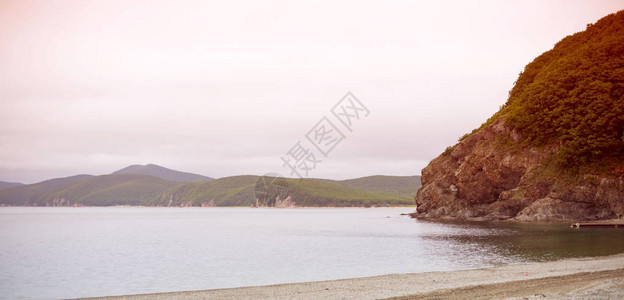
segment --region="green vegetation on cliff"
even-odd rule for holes
[[[579,167],[606,159],[621,159],[624,154],[624,10],[604,17],[594,24],[589,24],[586,30],[567,37],[557,43],[553,49],[542,54],[526,66],[510,92],[509,99],[500,112],[491,119],[504,118],[507,124],[518,129],[528,143],[538,146],[560,143],[561,147],[556,156],[558,164],[565,167]]]

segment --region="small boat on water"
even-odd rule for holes
[[[610,223],[594,222],[592,223],[572,223],[571,226],[572,228],[576,228],[578,229],[582,227],[604,228],[624,228],[624,223]]]

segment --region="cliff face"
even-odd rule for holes
[[[577,174],[571,179],[555,174],[546,166],[549,159],[558,152],[560,147],[554,146],[537,148],[525,144],[520,133],[499,120],[464,139],[450,150],[433,160],[422,172],[422,187],[417,193],[416,199],[417,211],[411,216],[419,218],[439,218],[477,220],[503,220],[510,219],[524,221],[593,220],[599,219],[622,218],[624,214],[624,176],[585,174]]]

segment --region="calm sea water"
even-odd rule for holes
[[[408,273],[476,268],[508,263],[516,263],[572,257],[604,255],[624,252],[624,229],[571,229],[564,224],[542,225],[487,223],[438,223],[418,221],[399,214],[411,212],[412,208],[341,209],[331,208],[309,209],[193,208],[148,208],[126,207],[94,208],[47,208],[3,207],[0,211],[0,298],[8,299],[66,298],[222,288],[368,276],[395,273]]]

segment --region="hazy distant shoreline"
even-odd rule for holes
[[[10,183],[0,181],[0,205],[11,206],[128,206],[195,207],[254,206],[287,207],[357,207],[414,205],[413,197],[421,185],[420,176],[392,176],[376,175],[344,180],[318,179],[312,178],[301,180],[290,178],[274,178],[270,180],[262,176],[248,175],[231,176],[215,179],[201,175],[177,171],[151,164],[146,166],[135,165],[104,175],[78,175],[62,178],[55,178],[32,184],[1,188]]]
[[[447,299],[472,298],[478,297],[495,298],[549,297],[560,298],[578,297],[585,298],[599,295],[604,297],[621,298],[624,294],[624,254],[601,257],[568,259],[550,262],[505,265],[480,269],[443,272],[434,272],[410,274],[395,274],[369,277],[263,286],[193,291],[105,297],[93,299],[191,299],[199,298],[225,299],[373,299],[399,297],[418,298],[430,297]]]

